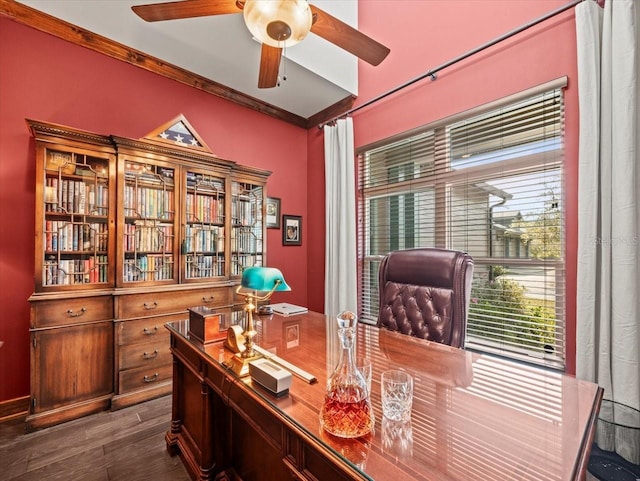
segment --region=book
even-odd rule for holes
[[[274,313],[284,316],[289,316],[308,312],[308,308],[287,303],[277,303],[268,305]]]

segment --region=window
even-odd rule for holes
[[[433,246],[467,251],[475,259],[475,268],[466,342],[467,347],[500,354],[562,369],[565,357],[564,291],[565,287],[563,204],[563,131],[564,117],[562,91],[563,81],[529,92],[432,125],[404,137],[366,148],[359,152],[359,250],[361,319],[376,323],[378,307],[378,267],[384,255],[393,250]]]

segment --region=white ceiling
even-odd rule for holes
[[[260,59],[260,43],[254,40],[244,24],[242,13],[148,23],[138,17],[131,9],[132,5],[163,2],[155,0],[19,0],[18,2],[192,72],[254,98],[302,117],[307,118],[351,95],[357,95],[357,58],[312,33],[299,44],[287,49],[281,64],[281,75],[286,71],[286,81],[281,81],[280,86],[270,89],[258,89],[257,84]],[[311,0],[313,4],[357,29],[357,0]]]

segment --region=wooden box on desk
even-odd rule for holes
[[[227,334],[226,329],[220,330],[223,323],[223,318],[224,314],[218,313],[213,309],[204,306],[188,307],[189,315],[189,328],[188,332],[190,336],[205,344],[225,339]]]

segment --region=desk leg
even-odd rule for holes
[[[202,412],[201,416],[202,422],[202,441],[200,446],[201,450],[201,479],[211,479],[216,467],[214,452],[213,429],[214,429],[212,417],[212,393],[204,380],[201,381],[201,390]]]
[[[165,437],[168,452],[172,455],[179,455],[193,480],[208,481],[213,480],[216,467],[213,418],[212,403],[214,396],[206,382],[202,371],[203,363],[193,362],[180,349],[180,345],[172,345],[173,358],[172,418],[170,428]]]
[[[174,387],[172,390],[172,415],[170,427],[170,431],[166,434],[165,438],[168,452],[172,456],[179,454],[178,443],[178,436],[180,432],[182,424],[182,419],[180,415],[183,411],[182,407],[181,390],[175,388],[175,384],[176,380],[181,379],[181,365],[173,356],[173,377]]]

